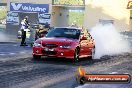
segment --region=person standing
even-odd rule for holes
[[[46,22],[44,27],[50,29],[50,24],[47,22]]]
[[[28,19],[27,15],[25,18],[24,16],[24,18],[21,22],[21,26],[22,38],[21,45],[19,46],[27,46],[25,41],[26,37],[26,32],[29,26]]]
[[[38,29],[36,30],[35,39],[36,40],[39,38],[41,38],[45,36],[47,34],[48,30],[48,29],[44,27],[44,26],[40,24]]]

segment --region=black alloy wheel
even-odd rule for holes
[[[91,59],[95,59],[95,47],[93,47],[91,53]]]

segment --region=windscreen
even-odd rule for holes
[[[80,34],[80,30],[79,29],[75,29],[63,28],[54,28],[56,29],[52,29],[51,32],[50,30],[46,36],[47,37],[53,37],[62,38],[60,37],[66,38],[79,39]]]

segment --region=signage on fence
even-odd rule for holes
[[[40,25],[41,24],[45,24],[47,21],[50,25],[51,20],[50,18],[51,16],[51,14],[45,13],[39,13],[38,16]]]
[[[11,2],[10,5],[10,11],[14,11],[25,12],[39,12],[48,13],[49,11],[49,4],[38,4],[24,3],[15,3]]]
[[[7,11],[7,23],[14,24],[15,25],[19,25],[19,18],[18,13],[9,11],[8,13]]]

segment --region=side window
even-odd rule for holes
[[[81,36],[84,35],[84,32],[81,32]]]

